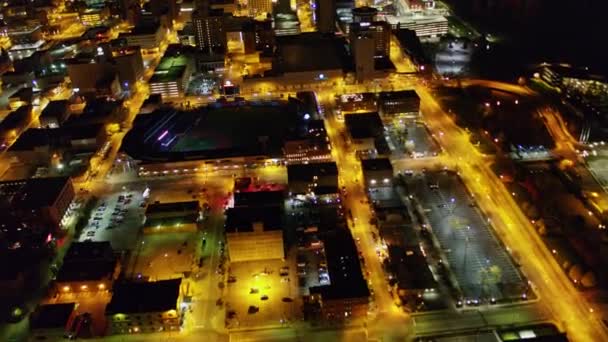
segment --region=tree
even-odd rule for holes
[[[581,281],[581,283],[584,287],[589,288],[595,287],[596,285],[596,278],[594,272],[590,271],[588,271],[582,276]]]
[[[578,264],[573,265],[568,272],[568,275],[572,281],[579,282],[583,275],[583,269],[582,265]]]

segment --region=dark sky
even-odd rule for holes
[[[608,1],[602,0],[446,0],[455,6],[459,14],[489,30],[501,32],[512,38],[512,42],[521,49],[522,54],[555,61],[566,61],[581,65],[588,65],[598,71],[608,74]]]

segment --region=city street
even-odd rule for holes
[[[75,219],[84,208],[71,207],[61,224],[68,223],[57,242],[56,254],[42,261],[40,287],[22,306],[28,315],[38,303],[53,303],[78,302],[80,312],[91,312],[96,319],[93,323],[96,337],[106,332],[105,306],[111,299],[112,291],[103,284],[99,284],[100,293],[50,293],[47,288],[51,282],[71,241],[109,241],[121,262],[121,277],[126,279],[159,280],[181,278],[180,309],[183,315],[179,331],[98,337],[90,341],[222,341],[262,342],[273,341],[341,341],[349,342],[380,341],[408,341],[418,337],[485,331],[495,328],[511,328],[540,323],[552,322],[573,341],[590,342],[608,341],[607,321],[603,319],[604,310],[595,305],[593,296],[578,289],[540,237],[534,225],[522,210],[515,193],[508,189],[492,167],[499,157],[483,154],[471,141],[474,135],[483,136],[484,127],[473,133],[457,125],[452,111],[459,102],[454,101],[444,108],[440,105],[438,89],[461,90],[467,87],[482,88],[492,97],[499,93],[507,97],[511,115],[487,125],[506,126],[510,122],[516,122],[513,131],[528,133],[528,130],[519,130],[514,114],[527,114],[522,103],[539,105],[542,99],[536,91],[522,85],[479,79],[450,79],[432,75],[422,67],[413,63],[393,36],[382,41],[395,68],[392,72],[354,83],[352,73],[346,74],[322,72],[308,70],[293,77],[279,65],[272,65],[277,57],[269,58],[259,50],[245,54],[244,42],[242,52],[229,51],[225,35],[223,43],[227,51],[223,65],[210,67],[205,59],[189,60],[187,65],[171,66],[171,70],[156,70],[168,46],[180,42],[187,34],[189,39],[202,39],[202,25],[197,22],[197,33],[184,31],[181,19],[175,16],[176,26],[164,26],[161,32],[166,38],[155,40],[154,48],[131,64],[138,67],[132,89],[109,96],[121,101],[127,115],[121,123],[105,121],[106,130],[90,142],[61,142],[63,155],[63,145],[91,144],[98,150],[83,165],[88,166],[87,172],[72,179],[77,201],[92,198],[96,200],[80,234],[74,237]],[[321,247],[310,247],[307,251],[292,249],[286,252],[284,259],[240,262],[230,265],[225,237],[225,210],[232,204],[235,178],[251,177],[254,183],[266,183],[282,187],[287,184],[288,145],[284,142],[301,132],[287,128],[276,149],[267,149],[270,134],[259,132],[266,128],[271,132],[286,115],[282,110],[277,110],[279,119],[251,128],[263,120],[253,119],[248,126],[243,120],[233,120],[240,106],[252,106],[253,102],[275,105],[300,91],[310,91],[315,93],[329,142],[321,140],[330,147],[332,156],[338,168],[338,186],[341,196],[332,194],[326,205],[339,207],[341,220],[345,217],[359,253],[362,271],[370,290],[369,309],[365,317],[350,318],[350,307],[344,309],[344,322],[324,322],[320,324],[304,321],[301,295],[306,294],[311,286],[326,284],[331,281],[327,273],[327,261]],[[408,90],[415,90],[420,99],[420,116],[400,108],[397,119],[385,124],[383,135],[391,149],[390,160],[399,185],[389,188],[389,175],[384,175],[383,185],[401,199],[400,206],[391,207],[392,212],[385,216],[397,220],[402,219],[400,229],[407,225],[417,235],[414,241],[423,240],[420,235],[430,232],[417,250],[403,248],[403,257],[400,261],[397,254],[391,254],[391,267],[402,262],[405,268],[391,273],[389,286],[385,248],[376,225],[379,220],[373,212],[370,202],[377,204],[368,195],[360,159],[354,144],[365,145],[351,132],[347,132],[343,114],[337,110],[336,99],[341,94]],[[239,121],[223,131],[213,128],[209,134],[192,135],[193,146],[202,146],[215,138],[219,143],[207,148],[211,151],[204,158],[188,149],[174,159],[184,161],[183,167],[169,166],[173,158],[163,166],[156,164],[148,168],[144,162],[156,163],[164,156],[151,158],[142,162],[134,160],[137,156],[126,148],[121,151],[123,140],[132,127],[144,103],[151,93],[160,91],[148,83],[156,73],[155,79],[164,72],[160,79],[171,78],[172,83],[163,81],[163,106],[173,106],[178,110],[175,115],[183,115],[183,111],[217,102],[226,109],[226,121]],[[530,149],[513,142],[513,154],[521,159],[555,160],[561,169],[571,168],[579,179],[583,215],[598,216],[592,227],[606,228],[600,218],[608,206],[608,163],[604,143],[582,147],[578,139],[569,134],[568,125],[556,108],[538,105],[531,114],[556,144],[549,149],[545,143]],[[31,165],[16,157],[10,161],[5,152],[20,137],[21,127],[0,141],[0,175],[7,179],[27,178],[34,172],[28,166],[47,163],[46,159],[56,158],[54,142],[45,142],[48,151],[38,151],[38,145],[32,148],[32,155],[48,153],[43,161],[33,161]],[[184,225],[180,218],[167,229],[164,221],[155,225],[157,231],[144,230],[146,207],[151,203],[185,202],[197,201],[203,209],[198,216],[196,210],[188,209],[189,217],[197,217]],[[80,90],[71,90],[66,77],[59,88],[40,89],[40,99],[32,102],[31,118],[23,130],[40,126],[39,117],[50,101],[68,99]],[[163,126],[168,123],[137,121],[144,123],[146,131],[135,140],[162,145],[169,151],[178,142],[173,140],[166,143],[162,140],[171,131],[170,137],[183,138],[191,127]],[[297,0],[292,4],[300,21],[297,29],[302,32],[316,32],[316,20],[321,18],[319,3]],[[442,283],[435,288],[416,286],[416,275],[404,258],[419,252],[426,258],[435,279],[429,279]],[[407,296],[422,298],[429,293],[435,296],[437,288],[445,301],[455,305],[443,305],[440,310],[417,312],[401,300]],[[82,36],[88,27],[80,16],[76,17],[76,13],[70,13],[74,20],[58,33],[43,33],[52,47],[60,41]],[[293,204],[285,212],[294,216],[284,219],[297,228],[314,230],[314,224],[303,224],[295,213],[299,211],[302,217],[311,217],[307,210],[316,211],[323,206],[317,204],[315,197],[314,202]],[[0,341],[23,341],[29,332],[29,318],[14,324],[7,324],[0,329]],[[487,111],[461,111],[476,119],[490,121],[490,109],[507,107],[506,103],[478,101],[478,97],[471,97],[465,103]],[[272,37],[274,51],[281,51],[280,43],[274,46],[274,22],[272,29],[255,26],[261,23],[251,21],[242,27],[255,29],[246,33],[247,44],[258,44],[267,34]],[[256,133],[251,143],[241,149],[224,146],[223,140],[232,135],[241,135],[235,132]],[[310,123],[300,131],[314,132],[312,124],[318,117],[306,109],[309,102],[296,103],[289,102]],[[384,106],[407,106],[390,98],[381,104],[374,101],[385,101],[377,93],[371,102],[385,121],[388,110]],[[122,32],[129,32],[132,27],[125,22],[119,24],[108,22],[109,33],[104,33],[115,39]],[[353,46],[348,48],[356,62],[357,81],[361,70],[361,47],[351,42]],[[23,86],[7,86],[0,98],[0,105],[7,107],[9,98]],[[298,149],[307,157],[300,159],[313,162],[322,159],[305,155],[320,149],[308,147],[303,143]],[[510,139],[501,139],[489,128],[485,133],[490,146]],[[226,93],[230,82],[243,92],[234,95],[217,95],[218,91]],[[49,18],[56,22],[67,9],[62,3],[60,10],[55,8]],[[194,126],[203,125],[206,111],[188,113],[197,116]],[[195,96],[197,92],[179,97],[190,84],[205,96]],[[11,66],[12,55],[7,66],[12,78],[23,65]],[[284,227],[284,243],[297,234]],[[206,21],[205,29],[211,53],[210,24]],[[170,214],[162,213],[158,215],[160,220],[172,215],[179,217],[184,211]],[[437,264],[447,265],[447,273],[439,275]],[[347,32],[337,32],[336,37],[354,39]],[[100,33],[97,40],[91,38],[89,46],[103,41]],[[29,221],[21,225],[14,224],[18,231],[28,227]],[[68,174],[61,163],[55,173]],[[54,211],[61,201],[57,200],[48,206]],[[341,221],[329,229],[342,228],[345,224]],[[446,90],[441,97],[443,104],[448,103]],[[406,210],[408,215],[393,215],[398,210]],[[331,307],[321,297],[321,308]],[[410,6],[409,2],[401,0],[396,5]],[[243,4],[239,4],[235,12],[245,11]],[[371,25],[367,20],[359,22],[361,27]],[[243,77],[249,75],[263,75],[258,79]],[[114,75],[112,80],[120,87],[118,76]],[[48,238],[46,243],[55,242],[47,230]],[[197,53],[204,51],[197,40]],[[253,150],[257,142],[264,150]],[[366,1],[358,0],[356,5],[367,5]],[[218,84],[226,84],[225,88],[214,89]],[[313,71],[317,76],[301,76]],[[355,143],[348,142],[347,135],[352,136]],[[315,188],[319,176],[315,175],[313,183]],[[208,73],[200,71],[207,68],[215,70]],[[536,137],[541,135],[531,133],[525,137]],[[371,56],[364,62],[373,64]],[[407,101],[417,101],[416,97],[409,97]],[[189,7],[181,12],[189,12],[194,9]],[[375,186],[377,177],[369,182]],[[433,57],[435,62],[438,54],[436,50]],[[259,221],[249,222],[256,227]],[[72,152],[83,152],[74,147]],[[176,79],[182,83],[179,90]],[[263,112],[268,118],[270,110]],[[283,75],[275,78],[277,71]],[[376,19],[386,16],[383,12]],[[239,40],[244,41],[242,31]],[[140,332],[140,326],[132,331]],[[243,104],[240,99],[251,102]],[[66,286],[64,291],[70,291],[70,287]],[[296,137],[303,140],[311,137]],[[187,225],[189,229],[178,229]],[[307,191],[312,192],[310,183]],[[223,26],[218,30],[223,34]],[[214,4],[221,7],[227,4]],[[160,9],[150,8],[155,12]]]
[[[479,153],[469,141],[466,133],[456,125],[448,115],[444,113],[426,88],[420,86],[415,87],[422,101],[422,111],[432,131],[441,132],[439,141],[451,158],[451,167],[460,170],[460,175],[470,191],[479,199],[480,207],[492,220],[494,228],[503,242],[522,260],[524,273],[532,282],[533,286],[561,328],[567,330],[569,336],[575,341],[595,341],[608,340],[608,336],[600,320],[568,279],[538,236],[531,224],[500,180],[492,171]]]
[[[407,319],[407,315],[397,306],[389,292],[389,288],[381,261],[376,252],[377,245],[372,236],[372,227],[369,223],[372,217],[369,205],[366,201],[367,195],[362,183],[363,177],[360,162],[356,157],[354,151],[350,150],[343,138],[344,125],[338,122],[333,112],[334,108],[332,101],[333,96],[329,96],[327,100],[320,102],[326,113],[326,129],[333,147],[332,152],[339,170],[339,182],[350,195],[344,201],[344,205],[352,211],[353,220],[348,220],[354,238],[360,241],[359,246],[366,262],[366,268],[369,273],[368,284],[372,291],[370,325],[376,320],[380,322],[387,316],[399,317],[403,320]]]

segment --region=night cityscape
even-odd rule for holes
[[[371,341],[462,342],[545,341],[608,342],[608,48],[604,41],[608,3],[597,0],[558,1],[544,0],[4,0],[0,9],[0,341],[216,341],[220,342]]]

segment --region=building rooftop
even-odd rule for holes
[[[374,159],[365,159],[361,160],[361,163],[363,171],[393,171],[393,168],[389,158],[376,158]]]
[[[16,100],[20,100],[25,102],[29,102],[33,99],[34,92],[32,87],[24,87],[19,90],[10,96],[9,99],[11,100],[15,99]]]
[[[388,249],[390,267],[396,278],[399,288],[404,289],[428,289],[435,288],[437,284],[424,256],[418,246],[407,248],[389,244]]]
[[[187,68],[184,66],[174,66],[167,69],[161,70],[156,70],[151,78],[149,84],[170,82],[178,80],[182,77]]]
[[[357,139],[374,138],[382,135],[383,129],[383,125],[381,120],[377,112],[370,112],[372,113],[350,114],[345,115],[345,124],[352,138]]]
[[[76,307],[76,303],[62,303],[60,304],[47,304],[39,306],[32,314],[30,318],[30,326],[32,330],[43,329],[50,329],[67,328],[71,317]]]
[[[153,282],[135,282],[127,281],[114,284],[112,298],[105,311],[107,315],[122,313],[126,314],[156,312],[162,312],[170,310],[176,310],[180,291],[181,279],[172,279]]]
[[[98,137],[103,132],[105,132],[105,128],[103,124],[92,124],[80,126],[76,129],[67,127],[55,128],[31,128],[22,133],[13,145],[12,144],[8,151],[25,151],[32,150],[37,147],[47,146],[54,147],[69,147],[70,145],[69,141],[76,139],[93,139]]]
[[[337,183],[338,170],[335,162],[325,162],[323,163],[298,164],[288,165],[287,169],[288,177],[288,182],[296,181],[300,181],[309,182],[314,180],[314,177],[324,177],[331,176],[335,177]]]
[[[64,258],[64,263],[74,261],[93,260],[103,258],[113,258],[113,250],[111,245],[109,241],[98,241],[96,242],[90,241],[86,242],[73,242],[70,246]]]
[[[65,262],[58,273],[56,279],[59,282],[84,281],[95,281],[109,279],[114,275],[118,261],[115,257],[114,259],[101,259]]]
[[[91,123],[93,124],[80,125],[76,128],[72,127],[68,127],[61,129],[56,132],[68,138],[71,140],[86,139],[93,139],[97,138],[100,134],[105,133],[105,127],[103,123]]]
[[[182,224],[191,224],[197,222],[200,216],[200,205],[198,201],[189,201],[191,202],[157,203],[148,205],[146,212],[146,216],[145,227],[179,226]]]
[[[284,191],[280,190],[274,190],[270,191],[242,192],[234,193],[234,206],[237,207],[243,206],[248,207],[281,206],[284,204],[285,196]]]
[[[407,29],[400,29],[396,30],[393,30],[393,33],[399,42],[402,48],[406,51],[409,56],[416,64],[423,65],[430,65],[431,62],[426,53],[415,31]]]
[[[123,140],[122,149],[132,157],[139,160],[152,162],[182,160],[198,160],[250,156],[259,156],[262,163],[265,158],[277,158],[283,155],[282,149],[286,140],[300,136],[305,120],[299,116],[296,106],[289,101],[273,101],[271,102],[259,102],[219,103],[187,112],[171,110],[160,110],[144,116],[137,117],[132,128]]]
[[[352,62],[346,48],[346,42],[343,38],[329,37],[315,32],[310,33],[302,33],[298,35],[278,36],[276,39],[278,58],[278,66],[277,70],[281,72],[303,72],[333,70],[350,70]]]
[[[55,101],[50,101],[41,114],[39,118],[54,117],[60,118],[66,114],[65,113],[69,111],[69,100],[53,100]]]
[[[159,63],[159,64],[155,70],[153,75],[149,82],[150,83],[158,83],[174,81],[182,77],[183,73],[186,71],[189,61],[189,57],[185,55],[181,55],[170,56],[165,54]]]
[[[155,34],[160,28],[160,22],[157,20],[147,19],[143,19],[145,20],[140,20],[140,22],[132,29],[130,33],[126,34],[127,35],[148,35]]]
[[[71,244],[64,258],[62,267],[57,275],[57,281],[61,282],[76,281],[93,281],[112,278],[118,262],[116,257],[109,241],[91,242],[75,242]]]
[[[117,118],[115,117],[121,109],[123,102],[121,101],[108,100],[103,98],[98,98],[94,99],[88,100],[82,113],[78,115],[71,115],[69,119],[65,123],[66,126],[80,126],[92,124],[107,123]]]
[[[58,145],[59,141],[58,136],[54,133],[59,132],[55,129],[46,129],[30,128],[21,134],[13,144],[9,147],[9,151],[26,151],[31,150],[37,147],[54,145]]]
[[[336,201],[329,203],[325,201],[319,201],[313,206],[303,207],[299,207],[294,211],[298,214],[287,217],[288,220],[295,221],[294,224],[297,230],[301,231],[313,227],[322,233],[329,232],[339,229],[347,229],[346,220],[343,213],[339,207],[340,204]]]
[[[374,188],[369,190],[369,197],[371,201],[375,211],[380,211],[393,208],[398,209],[403,208],[406,213],[404,205],[395,189],[391,186],[387,186],[385,187],[380,187]]]
[[[200,203],[197,201],[184,201],[182,202],[160,203],[153,203],[148,205],[145,212],[146,216],[157,214],[169,213],[180,212],[196,212],[200,211]]]
[[[354,241],[348,229],[337,229],[325,235],[323,239],[330,281],[330,285],[312,287],[309,289],[311,294],[320,294],[323,300],[335,300],[355,298],[367,298],[370,294],[368,286],[362,274],[356,246]]]
[[[32,111],[32,105],[24,105],[9,113],[0,123],[0,132],[15,129],[24,124],[30,116]]]
[[[255,223],[262,223],[264,231],[273,230],[281,230],[283,226],[282,217],[283,219],[283,209],[279,206],[266,206],[262,207],[239,207],[227,209],[226,214],[225,230],[227,233],[242,232],[253,232]]]
[[[408,15],[386,15],[385,17],[386,21],[392,25],[404,24],[408,25],[412,25],[416,24],[420,25],[443,24],[447,25],[448,21],[445,17],[439,14],[424,15],[416,14],[410,14]]]
[[[380,101],[387,101],[397,99],[410,98],[420,100],[419,96],[415,90],[403,90],[401,91],[384,91],[379,93],[379,97]]]
[[[11,217],[7,217],[0,213],[0,228],[3,230],[2,249],[0,249],[0,265],[4,265],[0,269],[0,280],[12,280],[16,279],[21,275],[25,275],[34,272],[37,268],[42,257],[39,241],[28,241],[26,234],[30,233],[25,229],[17,231],[10,224]],[[9,246],[13,246],[17,242],[21,248],[13,249],[5,247]],[[6,225],[14,229],[6,231]],[[14,261],[19,259],[19,263]]]
[[[27,209],[32,209],[39,210],[40,208],[53,205],[59,195],[69,181],[69,177],[52,177],[50,178],[35,178],[0,182],[0,196],[6,198],[10,204],[10,208]]]

